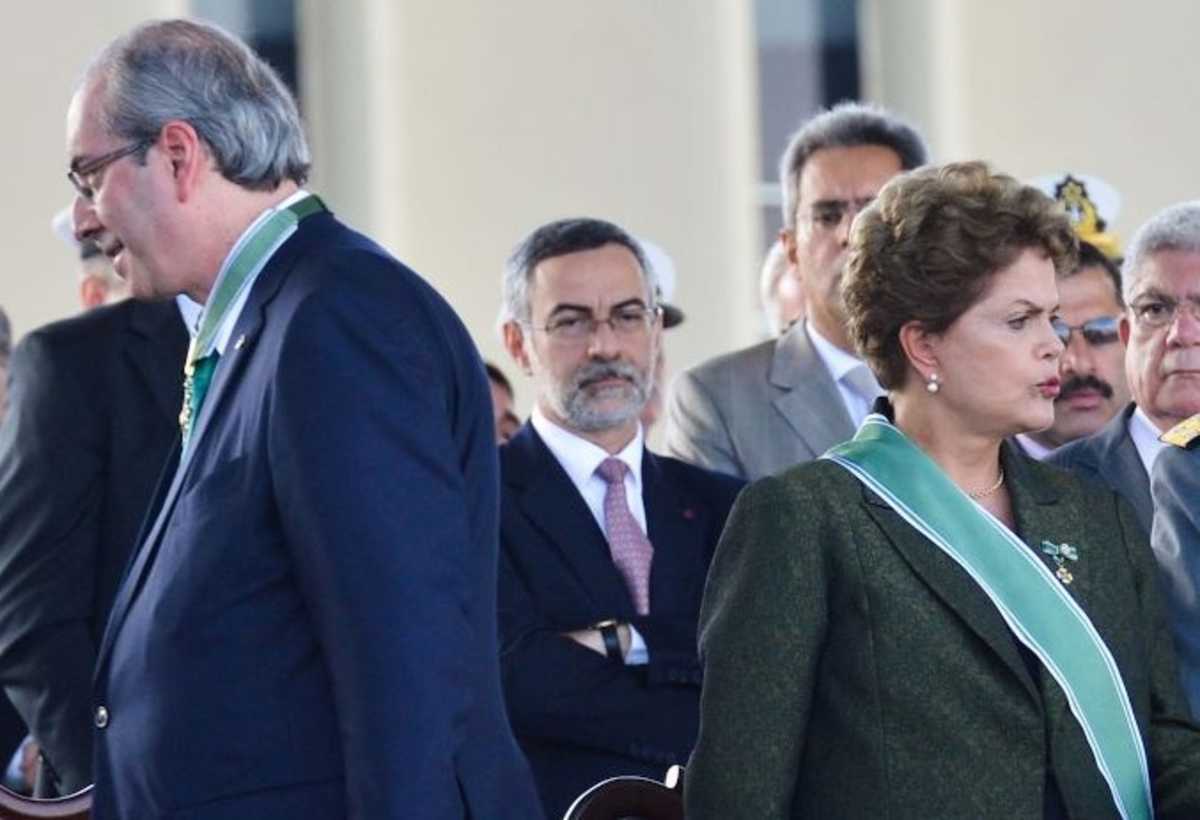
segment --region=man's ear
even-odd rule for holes
[[[912,320],[901,326],[898,335],[899,341],[911,368],[916,371],[922,381],[928,381],[930,374],[939,371],[938,351],[941,339],[940,335],[932,333],[920,321]]]
[[[1118,325],[1119,338],[1123,347],[1127,347],[1131,333],[1131,326],[1128,310],[1120,317]]]
[[[171,120],[162,126],[157,144],[163,155],[170,169],[176,200],[181,203],[189,200],[197,189],[204,173],[208,170],[209,157],[202,141],[192,125],[184,120]]]
[[[525,348],[525,337],[524,330],[520,324],[513,320],[506,321],[502,328],[504,345],[510,356],[527,376],[532,376],[532,368],[528,353]]]
[[[778,238],[783,245],[788,262],[790,271],[798,271],[797,253],[797,249],[794,229],[782,228],[779,233]]]

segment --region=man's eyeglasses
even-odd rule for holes
[[[1069,325],[1060,318],[1053,319],[1051,323],[1055,333],[1065,346],[1069,346],[1073,332],[1078,330],[1089,345],[1100,346],[1111,344],[1119,339],[1118,327],[1119,323],[1119,317],[1104,316],[1091,319],[1079,325]]]
[[[94,198],[97,186],[89,182],[89,178],[94,178],[109,165],[125,157],[147,148],[154,143],[154,139],[142,139],[110,152],[85,162],[78,162],[69,169],[67,176],[80,197],[90,202]]]
[[[1132,305],[1132,312],[1138,324],[1150,328],[1159,328],[1171,325],[1176,319],[1181,309],[1188,311],[1195,321],[1200,321],[1200,302],[1190,299],[1183,303],[1174,299],[1163,297],[1149,297],[1143,300],[1135,301]]]
[[[542,327],[529,325],[534,329],[543,331],[556,341],[574,343],[582,342],[590,338],[602,324],[607,324],[616,335],[630,337],[644,333],[650,329],[661,314],[662,310],[660,306],[648,307],[639,303],[618,308],[605,318],[597,318],[590,314],[576,311],[562,312]]]

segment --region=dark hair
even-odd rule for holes
[[[1122,290],[1122,284],[1121,273],[1117,263],[1101,251],[1094,245],[1081,239],[1078,244],[1078,264],[1071,272],[1063,274],[1064,278],[1068,278],[1088,268],[1100,268],[1106,273],[1113,285],[1115,299],[1119,307],[1123,309],[1125,305]]]
[[[966,162],[926,168],[900,175],[887,183],[872,204],[857,216],[851,230],[849,256],[843,286],[850,336],[884,388],[893,389],[904,385],[908,364],[898,336],[902,326],[915,319],[933,334],[943,332],[983,296],[995,273],[1013,263],[1025,249],[1036,248],[1045,252],[1059,274],[1075,269],[1077,238],[1062,207],[1043,193],[1008,176],[991,172],[983,162]]]
[[[508,259],[503,278],[503,321],[529,321],[531,309],[529,291],[529,282],[536,267],[544,260],[573,253],[595,249],[608,244],[618,244],[629,250],[636,258],[646,286],[648,304],[654,305],[658,284],[654,271],[647,263],[641,246],[631,235],[613,223],[593,218],[569,218],[548,223],[537,228],[522,240]]]
[[[514,391],[511,383],[502,371],[495,365],[490,362],[485,361],[484,364],[488,379],[507,393],[511,399],[514,397]]]
[[[809,119],[791,137],[780,161],[780,182],[783,195],[783,222],[785,227],[794,228],[800,181],[804,165],[812,154],[824,148],[845,148],[863,146],[881,146],[893,150],[899,158],[902,169],[910,170],[927,162],[927,149],[921,136],[915,128],[878,106],[846,101]]]

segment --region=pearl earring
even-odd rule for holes
[[[940,378],[936,372],[931,372],[927,379],[926,390],[933,395],[940,391]]]

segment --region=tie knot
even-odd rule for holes
[[[602,477],[607,483],[612,484],[622,482],[628,469],[626,463],[615,457],[608,457],[596,469],[596,473]]]

